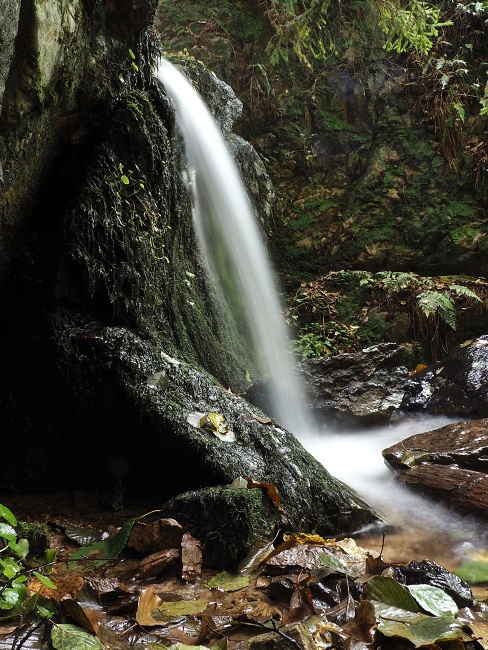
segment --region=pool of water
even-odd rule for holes
[[[386,561],[393,562],[428,559],[436,561],[453,571],[463,560],[473,556],[487,545],[487,526],[470,516],[462,516],[413,490],[407,488],[395,480],[393,471],[383,461],[382,450],[412,435],[435,429],[460,420],[444,417],[421,416],[398,419],[385,425],[366,429],[352,429],[330,430],[325,428],[318,433],[302,437],[301,442],[310,453],[322,463],[331,474],[355,489],[368,504],[381,513],[390,525],[384,535],[365,536],[362,546],[379,550],[383,547],[383,555]]]

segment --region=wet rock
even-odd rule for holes
[[[158,519],[150,523],[142,521],[138,521],[133,525],[126,547],[143,555],[151,554],[161,550],[179,547],[184,533],[182,526],[175,520],[171,518]]]
[[[408,486],[420,491],[424,494],[434,497],[445,505],[460,512],[471,513],[477,516],[486,518],[488,511],[488,475],[478,472],[460,468],[456,465],[443,466],[437,465],[426,464],[407,470],[399,470],[396,474],[396,478]]]
[[[382,451],[386,463],[394,470],[397,479],[410,487],[433,497],[461,512],[484,516],[488,513],[488,418],[472,421],[465,421],[448,425],[432,431],[414,435]]]
[[[168,568],[176,564],[176,563],[180,558],[180,549],[168,549],[154,553],[146,557],[141,561],[135,577],[144,579],[154,577],[158,575]]]
[[[201,543],[189,533],[184,533],[182,540],[181,554],[182,568],[182,579],[186,582],[193,582],[196,580],[201,578],[202,570],[202,563],[203,557]]]
[[[383,451],[383,456],[388,464],[395,469],[409,468],[424,463],[447,465],[455,464],[461,468],[488,473],[488,418],[472,421],[465,421],[446,425],[435,430],[413,435]]]
[[[404,351],[404,347],[391,343],[385,343],[369,347],[357,353],[341,354],[326,358],[308,360],[299,365],[299,370],[305,384],[311,405],[316,413],[329,418],[331,414],[341,421],[364,425],[380,424],[388,421],[395,410],[400,408],[409,391],[415,391],[414,384],[410,381],[407,369],[400,364]]]
[[[419,562],[413,561],[406,565],[395,567],[395,579],[402,584],[409,585],[425,584],[442,589],[445,593],[449,594],[460,608],[465,607],[472,607],[474,603],[473,595],[469,584],[434,561],[426,560]]]
[[[465,418],[483,418],[488,416],[488,335],[484,335],[460,345],[450,351],[444,360],[431,365],[414,375],[413,379],[420,384],[421,390],[406,399],[404,406],[411,410],[422,410],[434,414],[458,416]]]

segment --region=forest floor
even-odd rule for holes
[[[187,646],[226,650],[248,650],[332,648],[352,650],[425,648],[431,650],[488,649],[488,607],[484,602],[487,592],[484,586],[471,590],[475,599],[470,603],[452,592],[448,584],[456,563],[447,545],[444,549],[441,530],[436,542],[414,539],[404,530],[368,538],[322,540],[305,536],[290,539],[281,552],[263,560],[250,559],[247,572],[213,570],[201,565],[201,557],[192,548],[197,540],[183,538],[180,549],[165,549],[146,557],[127,545],[109,562],[97,562],[97,554],[72,562],[71,554],[81,550],[73,531],[88,538],[93,531],[99,540],[109,539],[126,524],[155,509],[152,503],[136,504],[115,513],[100,507],[97,493],[62,493],[0,496],[0,502],[11,510],[19,521],[44,522],[49,530],[51,547],[57,551],[56,560],[49,578],[58,586],[55,590],[30,580],[29,586],[56,605],[52,619],[43,625],[44,640],[54,625],[68,624],[90,635],[62,648],[117,650],[159,650],[176,644],[179,650]],[[429,593],[417,609],[405,587],[400,595],[390,593],[393,582],[400,585],[400,575],[409,571],[410,563],[428,561],[424,582],[439,585],[439,572],[446,571],[446,602],[436,604],[439,610],[434,615]],[[0,621],[0,649],[36,650],[33,631],[40,623],[26,617]],[[373,589],[372,577],[390,581]],[[429,552],[438,560],[446,557],[445,564],[429,563]],[[148,525],[159,518],[155,512],[147,517]],[[323,557],[333,558],[330,565]]]

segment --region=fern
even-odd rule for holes
[[[453,300],[445,294],[428,290],[417,295],[417,302],[422,313],[428,318],[431,316],[438,315],[440,319],[454,330],[457,328],[456,317],[456,309]]]
[[[377,273],[381,278],[385,288],[390,292],[399,292],[415,282],[418,277],[415,273],[403,272],[381,271]]]
[[[478,295],[468,288],[461,285],[453,284],[448,287],[453,293],[467,297],[480,302],[484,302],[482,300]]]
[[[423,0],[409,0],[406,8],[402,8],[387,0],[379,8],[379,20],[380,26],[387,38],[383,48],[388,51],[394,50],[399,53],[411,50],[424,55],[428,55],[439,32],[440,28],[452,25],[452,21],[439,22],[441,9]]]

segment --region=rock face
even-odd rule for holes
[[[472,421],[465,421],[445,426],[430,432],[414,435],[383,451],[383,456],[387,464],[393,469],[398,480],[415,489],[434,497],[461,512],[474,514],[481,517],[486,517],[488,510],[488,418]]]
[[[410,398],[406,398],[404,406],[409,410],[421,410],[434,414],[440,414],[464,418],[480,418],[488,416],[488,335],[484,335],[460,345],[450,351],[444,360],[428,366],[425,370],[415,373],[413,378],[419,385],[420,390]]]
[[[229,519],[221,519],[221,543],[215,553],[234,561],[247,552],[259,533],[274,534],[277,528],[332,535],[380,521],[378,515],[309,455],[292,434],[271,424],[241,397],[231,394],[247,386],[246,371],[254,368],[246,343],[215,303],[195,245],[189,197],[180,175],[180,158],[172,106],[152,72],[162,48],[158,34],[149,29],[155,2],[69,2],[49,0],[41,5],[8,3],[8,20],[3,33],[17,38],[9,43],[0,62],[0,74],[6,79],[2,102],[0,154],[4,175],[0,205],[0,278],[2,363],[0,369],[0,429],[2,433],[0,485],[1,492],[102,488],[107,478],[127,481],[133,493],[160,503],[185,495],[186,526],[212,535],[216,529],[203,524],[201,487],[213,491],[210,498],[220,512],[241,512],[233,547],[224,549]],[[255,200],[264,230],[274,196],[263,165],[250,145],[229,132],[240,105],[234,95],[197,62],[190,61],[186,70],[207,93],[224,99],[221,123]],[[224,491],[239,476],[275,486],[281,503],[268,502],[263,490]],[[210,413],[233,433],[211,429]]]
[[[391,343],[386,343],[367,348],[358,353],[342,354],[327,358],[308,360],[300,365],[300,370],[307,388],[313,410],[327,416],[332,414],[344,421],[362,425],[369,425],[387,422],[395,410],[399,409],[405,398],[406,393],[410,385],[408,371],[400,365],[404,350],[401,346]]]

